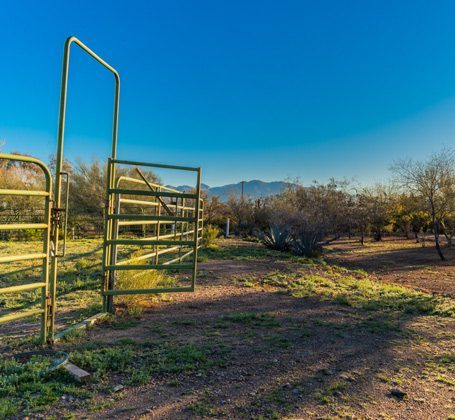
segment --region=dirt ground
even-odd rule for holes
[[[454,317],[405,312],[372,311],[339,303],[323,295],[293,296],[275,285],[257,281],[271,275],[280,278],[299,272],[313,272],[315,267],[294,259],[266,253],[254,258],[241,256],[262,251],[261,245],[238,241],[221,242],[221,251],[226,247],[249,250],[216,258],[216,253],[201,263],[197,292],[172,295],[158,302],[150,302],[138,321],[125,328],[101,325],[89,330],[82,342],[108,346],[132,342],[136,346],[167,345],[175,349],[190,343],[207,351],[208,363],[184,372],[154,374],[144,385],[126,386],[122,374],[113,372],[104,384],[104,392],[98,392],[88,404],[73,398],[64,398],[46,411],[45,415],[60,418],[165,419],[213,418],[244,418],[248,419],[291,418],[446,419],[455,417],[455,321]],[[378,281],[399,283],[414,288],[453,296],[455,277],[452,254],[448,262],[441,265],[434,250],[422,248],[409,243],[389,242],[360,247],[354,242],[340,241],[330,247],[327,259],[330,264],[363,269]],[[76,344],[62,343],[57,346],[70,351]],[[116,384],[124,386],[119,392],[114,392]],[[392,395],[393,388],[406,395]]]
[[[213,358],[224,362],[192,374],[162,375],[142,386],[127,388],[119,395],[110,395],[108,406],[90,414],[84,409],[77,411],[77,416],[100,418],[195,418],[208,417],[231,418],[346,418],[446,419],[454,414],[455,388],[453,365],[455,329],[454,318],[404,314],[391,318],[382,313],[378,315],[314,298],[297,298],[280,293],[270,287],[244,287],[233,279],[259,277],[271,272],[293,272],[295,263],[268,258],[257,260],[210,260],[200,265],[201,274],[196,294],[174,295],[172,300],[151,305],[137,325],[126,330],[113,330],[100,327],[90,332],[88,339],[112,343],[127,339],[160,341],[165,340],[176,345],[190,342],[209,347]],[[332,247],[329,260],[373,271],[378,280],[395,281],[421,289],[451,294],[454,289],[448,282],[454,270],[450,263],[440,264],[429,249],[411,248],[399,252],[400,246],[386,244],[383,251],[372,245],[367,248],[369,252],[356,252],[356,245],[341,242]],[[238,313],[270,316],[275,322],[221,322],[225,318]],[[399,267],[400,262],[416,254],[420,255],[405,270]],[[407,394],[404,398],[396,398],[390,393],[394,387]],[[255,246],[248,243],[238,243],[237,246]]]
[[[334,242],[328,247],[327,260],[351,268],[360,268],[382,281],[399,284],[419,290],[455,297],[455,248],[442,248],[447,261],[441,261],[435,250],[433,242],[427,240],[425,244],[417,243],[413,240],[407,240],[399,238],[389,237],[379,242],[367,241],[363,247],[356,238],[351,240],[345,239]]]

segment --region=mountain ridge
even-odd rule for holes
[[[245,181],[243,186],[245,199],[251,198],[252,199],[256,199],[278,194],[285,190],[291,183],[283,181],[273,181],[269,182],[258,180],[251,180],[249,181]],[[240,197],[242,189],[242,182],[227,184],[222,186],[212,187],[206,184],[201,184],[203,190],[210,195],[218,196],[223,201],[227,201],[232,196]],[[183,191],[191,190],[193,187],[186,185],[176,186],[178,187],[173,186],[176,190]]]

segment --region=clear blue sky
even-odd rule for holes
[[[7,141],[5,151],[19,150],[47,160],[55,148],[62,51],[65,38],[75,34],[118,69],[122,78],[119,154],[120,158],[202,166],[206,184],[217,185],[248,179],[276,180],[299,177],[303,180],[355,177],[364,184],[384,179],[394,158],[405,156],[422,158],[444,146],[455,146],[455,2],[451,1],[221,1],[92,1],[64,2],[3,0],[1,4],[0,43],[0,139]],[[75,48],[70,79],[66,157],[103,158],[109,155],[113,80],[107,72],[93,63]],[[176,183],[184,180],[171,175],[166,181]]]

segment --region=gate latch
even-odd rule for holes
[[[66,177],[66,195],[65,193],[66,204],[65,208],[59,207],[53,207],[51,216],[52,222],[56,227],[56,234],[59,235],[59,229],[62,225],[62,213],[65,213],[64,221],[63,226],[63,250],[61,255],[56,255],[59,257],[64,257],[66,253],[67,228],[68,216],[69,191],[69,174],[66,172],[60,172],[61,177]]]
[[[54,223],[57,227],[61,227],[62,223],[62,213],[66,211],[66,209],[62,208],[53,207],[51,211],[52,211],[51,216],[52,223]]]

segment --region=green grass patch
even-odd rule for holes
[[[238,312],[223,316],[221,319],[222,321],[251,326],[260,327],[264,327],[268,328],[279,327],[281,324],[275,317],[269,314],[264,313],[260,314],[252,312]]]
[[[292,255],[287,253],[271,250],[261,246],[249,246],[228,245],[213,249],[214,248],[203,249],[199,252],[199,256],[202,261],[210,259],[237,260],[254,260],[268,258],[270,257],[284,259],[292,258]]]
[[[342,392],[346,390],[347,385],[343,382],[335,382],[328,387],[324,389],[318,389],[315,394],[316,398],[318,399],[320,403],[326,405],[334,403],[336,397],[341,396]]]
[[[374,281],[367,278],[360,279],[348,274],[335,278],[325,275],[303,274],[299,277],[293,276],[289,278],[275,274],[272,278],[276,285],[286,288],[289,294],[296,297],[314,297],[324,300],[332,301],[339,304],[370,311],[400,312],[416,314],[447,316],[455,316],[455,303],[453,299],[439,297],[426,293],[420,292],[401,286]],[[264,279],[270,283],[270,276]]]

